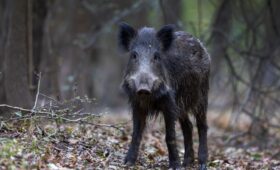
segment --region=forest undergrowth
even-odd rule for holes
[[[149,120],[142,143],[138,160],[135,167],[127,167],[122,164],[131,139],[132,122],[128,114],[116,115],[118,114],[92,115],[78,118],[68,117],[63,113],[64,117],[55,114],[47,116],[43,114],[15,112],[13,117],[6,120],[1,120],[0,133],[0,169],[113,169],[168,169],[168,155],[164,137],[164,122],[160,116],[157,120]],[[208,144],[209,146],[209,158],[208,165],[209,169],[280,169],[280,154],[279,137],[271,135],[266,137],[265,143],[259,144],[256,137],[241,131],[236,132],[232,129],[222,129],[210,121],[209,126]],[[183,159],[183,137],[181,133],[179,125],[176,125],[177,131],[177,142],[181,159]],[[194,142],[195,152],[197,151],[198,143],[198,138],[196,128],[194,128]],[[191,169],[195,169],[197,164],[197,159],[194,165]]]

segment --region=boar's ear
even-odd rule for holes
[[[129,50],[129,46],[131,42],[131,41],[136,35],[137,34],[134,28],[129,25],[125,23],[120,23],[119,26],[119,36],[118,34],[119,43],[120,47],[127,51]]]
[[[159,39],[162,44],[162,47],[164,51],[168,50],[171,45],[174,38],[174,25],[167,25],[165,26],[164,26],[158,31],[156,35],[158,39]]]

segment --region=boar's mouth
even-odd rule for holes
[[[122,83],[122,87],[125,92],[129,97],[131,99],[141,100],[152,101],[158,100],[167,95],[168,95],[169,91],[168,85],[167,87],[164,82],[160,80],[155,80],[152,87],[148,87],[148,85],[144,84],[142,84],[137,87],[136,86],[135,82],[131,79],[127,79]]]
[[[137,89],[136,94],[137,92],[137,95],[141,97],[142,96],[150,96],[152,93],[151,88],[149,88],[147,84],[141,84]]]

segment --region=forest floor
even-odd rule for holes
[[[129,145],[132,123],[128,115],[105,115],[91,120],[92,124],[70,123],[65,123],[57,121],[47,121],[33,120],[2,122],[0,128],[0,169],[99,169],[168,169],[168,163],[167,150],[164,138],[164,124],[160,117],[156,120],[150,120],[143,139],[138,160],[136,166],[132,167],[127,167],[122,163]],[[226,130],[218,128],[210,122],[208,139],[209,151],[208,169],[280,169],[280,148],[279,141],[272,136],[266,138],[262,148],[255,146],[256,139],[242,133],[233,133],[232,130]],[[177,136],[180,158],[183,159],[183,137],[177,124]],[[196,130],[194,130],[194,146],[196,152],[198,145],[198,140]],[[196,161],[194,167],[188,169],[196,169],[197,161]]]

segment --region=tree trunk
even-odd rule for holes
[[[163,16],[164,22],[164,24],[173,24],[180,28],[181,24],[179,23],[181,18],[181,9],[182,5],[181,0],[172,1],[168,0],[160,0],[160,4]],[[176,12],[175,10],[176,8]]]
[[[5,91],[8,104],[29,108],[32,106],[32,98],[29,87],[28,82],[28,71],[27,67],[28,47],[28,39],[27,32],[28,34],[27,18],[28,8],[27,3],[28,5],[28,0],[19,0],[21,1],[13,0],[7,0],[8,19],[7,40],[5,46],[5,61],[4,65],[5,69],[4,71],[5,79]]]
[[[51,27],[52,27],[51,23],[53,18],[52,19],[52,14],[56,7],[55,4],[59,2],[55,2],[51,4],[50,5],[49,10],[46,16],[45,23],[44,32],[42,42],[43,45],[41,56],[42,54],[40,62],[39,69],[42,73],[41,82],[41,87],[40,89],[42,93],[55,98],[58,99],[60,98],[60,94],[58,78],[59,65],[59,57],[54,46],[55,46],[53,42],[52,35],[50,34],[53,34]]]
[[[5,1],[1,1],[0,4],[0,62],[1,60],[0,65],[0,103],[6,103],[5,94],[4,77],[4,47],[6,36],[5,37],[6,29],[6,23],[5,25],[6,20],[5,3],[6,5]]]
[[[36,86],[38,81],[37,76],[35,76],[34,72],[37,73],[41,72],[40,71],[39,68],[42,54],[43,40],[44,31],[45,21],[47,14],[47,1],[45,0],[32,0],[33,4],[32,13],[33,14],[32,21],[32,25],[33,49],[33,56],[32,61],[33,61],[32,65],[33,69],[31,70],[32,72],[30,76],[32,76],[32,81],[31,79],[32,86]],[[36,88],[37,87],[33,88],[36,89]]]
[[[210,65],[214,66],[211,68],[212,76],[212,82],[214,81],[218,82],[220,79],[218,74],[222,66],[221,67],[221,62],[225,56],[227,52],[229,35],[230,33],[232,15],[231,10],[231,1],[225,0],[221,0],[220,5],[217,10],[213,23],[212,27],[211,40],[211,50],[210,52],[212,57],[211,59],[212,64]]]

